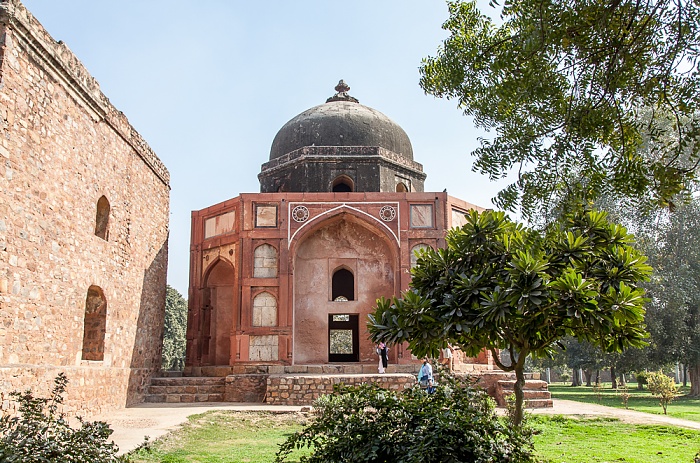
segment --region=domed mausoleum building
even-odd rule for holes
[[[387,375],[377,374],[378,358],[367,331],[367,318],[377,298],[397,296],[408,287],[417,249],[443,246],[447,229],[463,224],[465,212],[479,207],[443,193],[423,192],[426,175],[414,157],[410,139],[401,127],[379,111],[364,105],[348,94],[349,87],[341,80],[333,97],[289,120],[278,132],[259,175],[261,193],[245,194],[192,213],[192,231],[186,376],[226,377],[226,400],[265,401],[273,403],[308,403],[333,384],[328,374],[344,375],[343,382],[353,382],[353,377],[405,384],[413,383],[417,360],[404,345],[390,346]],[[487,353],[477,358],[457,357],[456,369],[493,369]]]

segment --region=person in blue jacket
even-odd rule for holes
[[[427,392],[430,393],[434,392],[435,387],[433,375],[433,371],[432,366],[428,357],[425,357],[422,365],[419,371],[418,377],[421,388],[427,389]]]

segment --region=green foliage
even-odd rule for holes
[[[666,375],[662,371],[650,373],[647,377],[647,382],[649,390],[653,395],[659,399],[660,404],[664,410],[664,414],[667,414],[667,406],[675,399],[678,394],[678,391],[674,379]]]
[[[78,417],[80,428],[71,428],[66,416],[59,409],[68,380],[61,372],[55,379],[55,385],[49,398],[34,397],[31,391],[22,392],[15,391],[10,394],[11,398],[19,404],[17,417],[6,414],[0,418],[0,462],[35,463],[61,463],[66,462],[91,463],[127,462],[125,458],[116,456],[118,449],[114,443],[107,441],[112,431],[106,423],[100,421],[90,422]]]
[[[166,300],[163,343],[162,356],[162,368],[165,370],[183,370],[185,361],[187,318],[187,302],[179,292],[167,284],[166,289]]]
[[[697,2],[653,1],[514,0],[505,2],[497,22],[480,12],[476,1],[448,1],[450,17],[442,26],[449,34],[435,56],[426,58],[421,68],[421,86],[428,94],[455,100],[466,115],[472,116],[475,125],[497,134],[491,139],[480,139],[481,146],[472,153],[476,158],[474,169],[496,181],[513,169],[518,169],[518,180],[498,194],[496,204],[511,210],[519,204],[526,216],[539,208],[547,210],[557,201],[582,194],[589,198],[609,192],[666,205],[695,178],[700,145],[695,141],[700,134],[698,53],[700,49],[700,6]]]
[[[649,373],[645,371],[640,371],[635,374],[635,377],[637,384],[638,389],[643,389],[643,386],[647,384],[647,380],[649,375]]]
[[[434,356],[449,343],[458,346],[469,355],[475,355],[483,348],[492,350],[496,362],[503,370],[516,372],[516,393],[522,401],[523,368],[527,356],[543,357],[552,354],[555,344],[567,335],[593,343],[610,352],[644,344],[644,293],[637,283],[647,278],[651,270],[643,256],[631,246],[632,238],[623,227],[608,223],[604,212],[580,211],[567,216],[542,232],[514,223],[501,212],[490,211],[479,213],[473,211],[467,217],[467,223],[461,228],[451,230],[446,237],[447,248],[422,250],[409,289],[398,299],[380,299],[374,312],[370,317],[369,329],[373,342],[407,343],[416,356]],[[515,361],[506,366],[498,358],[496,349],[505,349]]]
[[[336,462],[341,463],[364,462],[384,463],[472,462],[476,463],[497,462],[535,462],[529,436],[495,417],[493,401],[484,392],[444,379],[434,394],[427,394],[418,387],[399,392],[384,390],[368,384],[356,388],[338,387],[335,394],[322,397],[314,405],[315,415],[312,421],[301,431],[293,435],[281,445],[276,462],[287,462],[289,452],[299,447],[309,447],[312,451],[311,455],[301,457],[299,462],[312,463]]]

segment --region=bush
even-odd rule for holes
[[[651,373],[647,376],[647,382],[649,390],[654,396],[658,398],[665,414],[667,414],[667,407],[674,398],[679,394],[674,379],[668,376],[661,371],[657,372]]]
[[[529,433],[509,424],[505,418],[498,418],[494,412],[494,402],[483,392],[444,376],[435,393],[429,394],[417,387],[400,392],[384,390],[374,385],[367,384],[354,388],[338,386],[335,394],[322,397],[314,404],[315,417],[303,430],[292,435],[281,445],[275,462],[287,462],[292,449],[306,447],[312,450],[310,455],[301,457],[300,462],[311,463],[333,462],[338,463],[370,462],[377,463],[464,462],[482,463],[491,462],[534,463],[533,449]]]
[[[640,371],[635,374],[635,376],[637,384],[637,389],[642,390],[644,385],[647,384],[647,380],[649,373],[645,371]]]
[[[0,419],[0,462],[45,463],[73,462],[78,463],[97,463],[128,462],[125,458],[116,455],[118,449],[115,444],[106,440],[113,432],[106,423],[98,421],[89,422],[77,417],[81,427],[75,429],[71,428],[64,413],[58,411],[58,407],[63,401],[63,396],[68,380],[61,372],[55,379],[50,398],[35,398],[30,390],[23,393],[15,391],[10,394],[11,398],[19,404],[18,416],[3,415]]]

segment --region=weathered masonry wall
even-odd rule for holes
[[[159,369],[165,295],[169,202],[169,173],[122,113],[116,110],[100,90],[98,84],[65,45],[55,41],[17,0],[1,0],[0,5],[0,394],[3,408],[11,406],[7,400],[9,391],[30,388],[45,395],[59,371],[68,375],[67,407],[88,416],[141,401],[144,389],[153,373]]]

